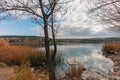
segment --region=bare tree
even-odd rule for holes
[[[94,0],[92,1],[94,5],[94,6],[90,11],[94,14],[100,17],[101,18],[103,23],[109,27],[106,28],[114,31],[120,32],[120,0]]]
[[[54,71],[55,63],[55,58],[57,50],[57,46],[56,44],[55,37],[54,24],[53,26],[54,20],[54,14],[60,12],[60,13],[63,12],[65,13],[67,11],[63,9],[65,5],[65,3],[67,3],[73,0],[67,0],[69,1],[65,0],[0,0],[0,15],[3,16],[10,16],[16,18],[22,18],[28,16],[33,19],[34,19],[34,21],[40,25],[42,25],[43,23],[44,27],[43,25],[45,39],[45,43],[46,59],[46,66],[49,71],[49,76],[50,80],[55,80],[55,69]],[[49,27],[51,27],[53,40],[54,46],[54,54],[52,55],[50,55],[49,38]]]

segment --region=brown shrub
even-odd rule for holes
[[[84,67],[80,66],[79,67],[77,66],[73,66],[69,68],[68,69],[66,72],[66,73],[65,77],[57,79],[60,80],[83,80],[81,74],[82,76],[82,74],[86,69]]]

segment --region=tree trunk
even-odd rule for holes
[[[56,80],[55,69],[56,71],[56,59],[57,47],[55,38],[54,29],[53,25],[51,26],[52,32],[52,36],[53,40],[54,50],[53,54],[51,56],[51,70],[52,70],[50,74],[52,75],[50,76],[52,76],[50,80]]]
[[[54,54],[51,56],[50,53],[50,49],[49,45],[50,47],[49,42],[49,38],[48,27],[48,23],[47,19],[45,19],[44,24],[44,28],[45,40],[45,44],[46,58],[46,68],[49,72],[49,80],[56,80],[55,75],[55,71],[56,61],[55,56],[52,60],[52,58]],[[56,49],[54,52],[55,54]]]
[[[53,22],[54,24],[53,19],[53,14],[52,12],[51,19],[51,25],[52,35],[54,48],[54,55],[53,53],[52,58],[53,62],[55,60],[56,62],[56,59],[57,47],[55,35],[54,31],[54,27]]]
[[[46,57],[46,69],[49,70],[50,58],[50,51],[49,44],[49,40],[48,27],[48,22],[46,18],[44,21],[44,28],[45,40],[45,45]]]
[[[55,76],[56,66],[56,60],[57,46],[55,37],[54,28],[53,22],[54,24],[53,19],[53,14],[52,12],[51,19],[51,26],[52,36],[54,48],[54,52],[53,53],[51,56],[51,70],[52,70],[50,74],[52,75],[51,79],[49,80],[56,80],[56,74]]]
[[[49,79],[50,80],[56,80],[55,69],[56,71],[56,61],[51,60],[50,66]]]

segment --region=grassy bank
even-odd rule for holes
[[[105,43],[102,47],[102,51],[105,53],[116,53],[114,52],[120,53],[120,43]]]
[[[20,67],[15,67],[15,75],[11,76],[8,80],[49,80],[49,74],[45,69],[41,68],[37,71],[33,71],[28,65],[23,65]],[[83,67],[77,67],[73,66],[69,68],[68,69],[65,73],[65,76],[63,77],[59,77],[58,79],[58,76],[56,80],[83,80],[81,74],[82,76],[83,71],[85,71],[85,68]]]
[[[28,61],[31,65],[32,66],[37,66],[44,65],[45,61],[45,51],[41,50],[38,50],[34,48],[25,46],[21,46],[9,45],[5,40],[1,39],[0,40],[0,62],[5,63],[9,65],[22,65],[27,63]]]
[[[110,77],[109,77],[110,80],[119,80],[120,79],[120,43],[108,43],[108,44],[105,44],[103,45],[102,49],[105,54],[105,55],[107,58],[110,58],[114,62],[114,65],[113,65],[113,72],[111,72],[109,74]],[[113,51],[111,52],[111,51]],[[112,54],[111,54],[112,53]]]
[[[14,75],[13,75],[7,80],[40,80],[38,79],[43,80],[47,80],[49,79],[48,74],[48,73],[43,66],[45,66],[45,51],[41,50],[38,50],[34,48],[25,46],[21,46],[9,45],[5,40],[1,39],[0,40],[0,63],[4,63],[8,65],[13,67],[14,65]],[[56,79],[59,80],[74,80],[72,79],[78,80],[82,80],[81,73],[82,75],[82,73],[85,69],[81,67],[80,68],[72,67],[68,69],[65,76],[61,78]],[[58,55],[57,58],[57,62],[59,62],[60,64],[61,55]],[[37,70],[34,69],[34,67],[37,67]],[[53,51],[51,49],[51,55]],[[16,67],[15,65],[16,65],[17,65]]]

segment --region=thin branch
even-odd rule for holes
[[[94,12],[100,9],[101,8],[108,6],[115,3],[120,2],[120,0],[115,0],[117,1],[112,1],[112,2],[101,5],[96,7],[97,8],[93,8],[88,12]]]
[[[4,9],[0,8],[1,11],[0,12],[1,13],[9,11],[15,11],[13,10],[24,11],[30,13],[39,17],[42,18],[42,16],[36,13],[31,9],[30,8],[28,9],[24,7],[19,6],[15,6],[12,8],[2,8]]]

